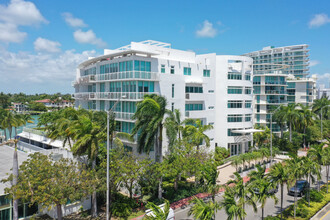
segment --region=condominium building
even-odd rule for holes
[[[104,110],[109,110],[118,102],[114,109],[118,123],[117,130],[130,133],[135,123],[131,118],[135,111],[137,102],[142,101],[144,94],[158,94],[166,97],[168,103],[167,108],[171,110],[179,109],[183,117],[199,119],[205,124],[211,124],[215,128],[205,133],[210,137],[211,142],[210,151],[216,146],[227,147],[233,155],[245,152],[252,140],[253,125],[252,118],[252,102],[253,98],[252,89],[252,67],[253,61],[250,57],[238,56],[220,56],[213,53],[209,54],[197,55],[194,52],[172,49],[170,44],[150,40],[141,42],[133,42],[129,45],[113,50],[105,50],[104,55],[87,60],[78,66],[76,79],[73,83],[75,90],[74,98],[76,107],[80,106],[85,109]],[[136,143],[125,143],[126,147],[136,153]],[[163,140],[164,152],[166,152],[167,140]]]
[[[330,100],[330,88],[325,88],[325,85],[323,84],[321,84],[317,90],[317,98],[319,99],[323,97],[328,97]]]
[[[280,47],[276,48],[272,46],[263,48],[262,50],[244,54],[246,56],[253,58],[253,62],[254,76],[253,80],[254,90],[254,109],[255,123],[261,125],[270,127],[270,112],[276,109],[279,105],[293,103],[311,104],[316,97],[316,93],[315,86],[317,77],[307,78],[309,71],[308,45],[304,44],[302,45]],[[279,127],[273,122],[273,131],[279,131]]]

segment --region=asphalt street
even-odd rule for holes
[[[280,213],[280,188],[279,186],[279,190],[276,194],[279,203],[275,204],[274,200],[270,199],[267,201],[264,210],[264,216],[272,215],[274,216]],[[248,220],[254,220],[261,219],[261,212],[262,214],[261,204],[257,204],[258,209],[256,213],[254,212],[252,207],[250,206],[246,206],[246,211],[247,215],[245,219]],[[193,219],[193,217],[192,216],[188,216],[188,212],[190,207],[189,206],[185,209],[179,209],[175,210],[175,219],[178,220],[183,219],[181,220]],[[294,197],[287,194],[287,187],[288,186],[284,185],[284,192],[283,207],[284,209],[290,205],[294,203]],[[216,214],[216,219],[219,220],[223,220],[227,219],[227,215],[223,209],[219,210]],[[326,179],[325,172],[325,167],[322,171],[322,179],[325,183]],[[330,213],[328,213],[324,218],[324,220],[330,220]],[[216,197],[217,202],[222,200],[222,193],[221,195]],[[317,184],[311,184],[312,188],[317,188]],[[300,196],[296,198],[300,199]]]

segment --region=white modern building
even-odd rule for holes
[[[304,44],[300,45],[280,47],[276,48],[272,46],[266,47],[259,51],[255,51],[243,55],[253,58],[253,62],[254,76],[253,80],[254,88],[254,109],[255,123],[261,125],[270,127],[270,112],[276,109],[279,105],[291,103],[301,103],[307,105],[311,105],[316,97],[316,77],[308,78],[309,70],[309,54],[308,45]],[[279,127],[273,121],[273,131],[279,131]]]
[[[317,98],[319,99],[323,97],[328,97],[330,100],[330,88],[325,88],[325,85],[323,84],[321,84],[317,90]]]
[[[105,50],[104,55],[87,60],[78,66],[76,79],[73,83],[75,90],[74,98],[76,107],[80,106],[86,109],[103,110],[108,110],[119,100],[118,104],[115,108],[116,119],[119,123],[117,129],[124,132],[130,132],[134,126],[134,122],[131,118],[135,111],[137,102],[143,99],[143,95],[153,93],[165,96],[168,102],[167,108],[171,110],[179,109],[182,115],[190,118],[201,119],[204,124],[212,124],[215,128],[207,133],[211,141],[211,151],[216,146],[226,147],[230,150],[232,155],[242,153],[246,151],[252,139],[253,116],[252,103],[253,98],[252,89],[253,60],[249,57],[239,56],[220,56],[213,53],[209,54],[197,55],[194,52],[172,49],[171,44],[148,40],[141,42],[133,42],[129,45],[113,50]],[[126,147],[135,152],[137,144],[125,143]],[[164,150],[166,152],[167,141],[165,139]]]

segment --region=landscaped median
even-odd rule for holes
[[[306,196],[298,201],[297,203],[296,216],[295,220],[306,220],[311,218],[326,205],[330,202],[330,190],[327,194],[326,192],[326,185],[324,185],[319,192],[316,190],[311,190],[310,201],[310,207]],[[295,206],[291,205],[283,212],[283,219],[293,220],[294,218],[294,207]],[[280,215],[276,216],[278,217],[270,217],[264,218],[269,220],[271,219],[274,220],[280,219]]]

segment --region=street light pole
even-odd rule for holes
[[[271,133],[270,138],[270,151],[271,157],[270,166],[272,166],[273,157],[272,146],[273,128],[272,130],[272,117],[273,113],[274,113],[282,106],[278,106],[271,114],[270,112],[270,135]]]
[[[330,105],[326,105],[328,106],[323,106],[321,109],[321,138],[323,138],[323,113],[322,112],[323,108],[328,107],[330,107]]]
[[[110,133],[109,129],[110,114],[114,114],[114,111],[113,111],[116,106],[120,101],[120,98],[119,98],[116,103],[112,106],[112,108],[107,111],[107,190],[106,207],[106,220],[109,220],[109,199],[110,195],[109,186],[109,159],[110,137],[109,139]],[[122,96],[122,97],[124,100],[126,96]]]

